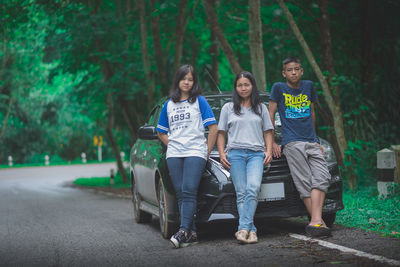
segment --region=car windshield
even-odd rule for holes
[[[207,95],[205,96],[210,106],[214,113],[214,115],[217,121],[219,121],[220,113],[221,110],[224,104],[232,101],[232,96],[229,94],[223,94],[219,95]],[[275,127],[276,125],[275,134],[275,138],[277,142],[281,142],[281,132],[280,128],[281,124],[280,118],[278,113],[276,113],[275,116]],[[265,93],[261,93],[260,95],[264,104],[268,107],[269,105],[269,95]]]

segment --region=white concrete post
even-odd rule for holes
[[[377,152],[377,160],[378,180],[377,184],[379,195],[379,197],[387,197],[391,193],[390,189],[394,184],[394,172],[396,165],[395,151],[390,150],[385,148]]]
[[[13,159],[11,155],[9,156],[8,157],[8,163],[9,167],[12,167],[13,165]]]
[[[82,163],[86,163],[87,162],[86,155],[84,152],[81,153]]]
[[[101,162],[102,162],[102,147],[100,146],[98,146],[98,161]]]
[[[45,155],[44,159],[45,161],[45,165],[48,166],[49,164],[49,159],[50,159],[48,155]]]
[[[120,152],[121,161],[124,162],[125,154],[125,152],[121,151],[123,152]]]

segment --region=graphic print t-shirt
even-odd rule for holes
[[[198,96],[196,101],[194,103],[190,103],[186,100],[175,103],[173,101],[169,100],[165,103],[161,112],[158,124],[156,130],[162,133],[168,134],[168,138],[169,142],[166,157],[188,157],[195,156],[207,159],[207,147],[205,135],[205,129],[208,125],[215,124],[216,120],[211,108],[206,100],[203,96]]]
[[[312,81],[305,80],[300,82],[300,88],[296,89],[290,88],[286,83],[278,82],[273,85],[271,91],[270,99],[277,103],[278,110],[282,125],[282,141],[281,145],[284,145],[290,142],[295,141],[318,142],[319,140],[316,135],[311,114],[311,103],[316,102],[317,100],[317,96]]]

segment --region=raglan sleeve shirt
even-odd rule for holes
[[[167,106],[170,100],[168,100],[164,105],[161,111],[158,124],[156,128],[157,131],[166,134],[168,134],[169,128],[168,116],[167,111]]]
[[[215,124],[217,123],[213,112],[209,104],[203,96],[199,96],[198,98],[199,104],[203,125],[205,127],[206,127],[210,125]]]

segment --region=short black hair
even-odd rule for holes
[[[197,75],[192,65],[186,64],[180,67],[176,72],[173,84],[170,95],[171,100],[175,103],[180,101],[181,94],[179,86],[179,82],[189,73],[191,73],[193,77],[193,84],[192,88],[189,93],[188,103],[193,103],[197,100],[197,96],[201,94],[201,88],[200,88]]]
[[[285,69],[285,65],[286,65],[293,62],[296,63],[300,64],[301,66],[301,61],[298,57],[294,56],[290,57],[288,57],[283,60],[282,63],[282,68]]]

